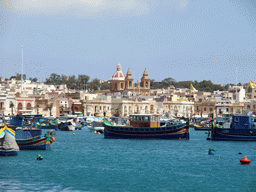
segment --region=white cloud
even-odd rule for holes
[[[147,14],[149,10],[149,4],[143,0],[8,0],[12,2],[12,12],[29,16],[44,17],[71,17],[69,18],[78,17],[90,17],[100,15],[105,17],[108,16],[119,15],[117,16],[132,15],[136,15]]]

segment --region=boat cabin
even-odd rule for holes
[[[254,117],[250,116],[237,115],[233,115],[232,119],[231,128],[237,129],[235,128],[244,129],[250,129],[254,128]]]
[[[128,116],[130,117],[130,126],[135,127],[160,127],[160,119],[159,115],[145,114],[136,114]]]

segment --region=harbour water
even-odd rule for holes
[[[56,131],[56,140],[52,147],[52,151],[20,151],[17,157],[0,157],[1,166],[0,169],[0,191],[99,191],[209,191],[256,191],[256,142],[240,142],[206,141],[207,135],[204,131],[195,131],[191,128],[190,135],[190,140],[142,140],[120,139],[104,139],[103,135],[94,134],[85,129],[80,131],[70,132]],[[239,160],[246,156],[253,162],[249,165],[240,165]],[[208,155],[208,148],[216,148],[216,155]],[[39,161],[35,160],[39,153],[43,156],[45,160]],[[242,155],[237,154],[241,151]]]

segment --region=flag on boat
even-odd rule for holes
[[[254,81],[250,80],[250,86],[253,90],[255,88],[255,84]]]
[[[192,84],[190,86],[191,90],[195,90]]]

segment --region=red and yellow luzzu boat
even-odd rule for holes
[[[130,126],[114,125],[112,123],[105,119],[103,123],[104,127],[104,138],[114,138],[145,139],[189,139],[189,121],[186,122],[188,123],[176,123],[178,124],[160,126],[160,120],[158,115],[144,114],[137,114],[135,115],[130,115]]]

